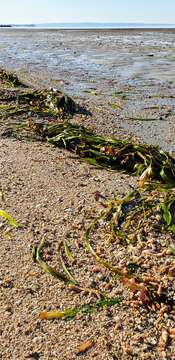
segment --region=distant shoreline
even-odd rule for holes
[[[35,27],[35,25],[34,24],[28,25],[22,25],[8,24],[0,24],[0,28],[28,28]]]
[[[11,28],[13,26],[11,25],[1,25],[0,23],[0,28]]]
[[[153,29],[157,30],[161,29],[175,29],[175,24],[171,24],[141,23],[85,23],[82,22],[78,23],[54,23],[22,24],[1,24],[0,27],[3,28],[24,29],[45,30],[138,30],[143,30],[141,29],[148,30]]]

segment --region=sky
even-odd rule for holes
[[[162,23],[175,23],[175,0],[0,0],[0,24],[5,24],[10,23],[17,24],[59,22],[127,22]]]

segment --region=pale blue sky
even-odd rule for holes
[[[55,22],[136,22],[159,23],[175,23],[175,0],[0,0],[0,23],[32,23]]]

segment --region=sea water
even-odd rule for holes
[[[151,28],[175,28],[175,24],[165,24],[145,23],[106,23],[108,22],[102,23],[87,23],[83,22],[81,23],[45,23],[41,24],[21,25],[13,25],[13,27],[40,29],[136,29],[143,28],[147,29]]]

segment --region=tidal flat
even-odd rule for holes
[[[105,124],[100,124],[101,131],[105,131],[105,125],[108,132],[115,132],[118,126],[131,135],[138,136],[141,141],[153,144],[159,144],[166,150],[175,151],[173,142],[174,134],[175,103],[174,99],[175,75],[175,52],[174,48],[175,36],[174,30],[107,30],[102,31],[60,30],[30,30],[0,29],[0,66],[15,71],[27,82],[38,87],[46,87],[51,86],[66,92],[71,96],[78,97],[87,102],[90,107],[95,107],[95,112],[104,112]]]

